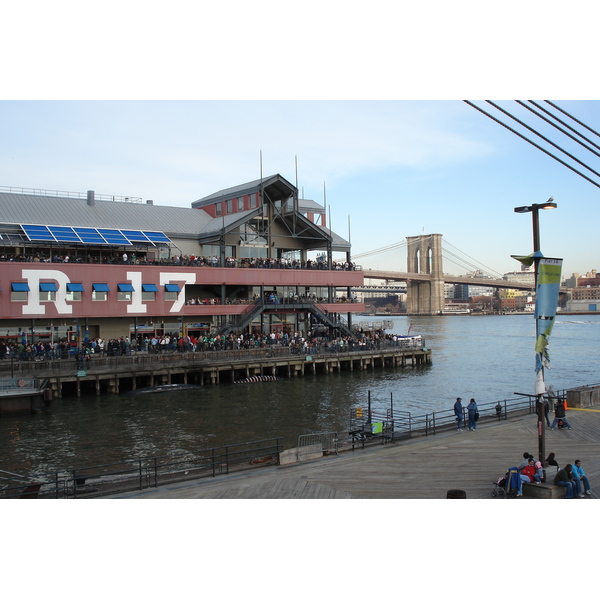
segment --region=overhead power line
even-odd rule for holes
[[[600,134],[585,124],[574,117],[564,110],[559,107],[555,104],[550,101],[546,100],[545,102],[552,106],[556,109],[570,118],[589,131],[593,133],[600,138]]]
[[[600,184],[593,180],[553,154],[541,146],[537,144],[499,119],[488,113],[475,104],[467,100],[464,100],[465,103],[474,108],[486,116],[507,129],[519,137],[535,147],[583,178],[597,187],[600,188]]]
[[[600,173],[589,167],[583,162],[537,131],[498,105],[491,101],[487,100],[486,102],[488,103],[536,135],[563,153],[576,162],[584,167],[597,176],[600,177]]]
[[[589,139],[580,132],[566,123],[557,116],[540,105],[534,101],[530,100],[528,102],[536,107],[568,129],[593,146],[600,150],[600,146],[596,144]]]
[[[566,131],[565,131],[557,125],[548,119],[544,116],[540,114],[530,107],[525,103],[521,101],[515,101],[520,105],[531,112],[574,141],[579,144],[587,150],[600,157],[600,154]],[[545,109],[537,104],[533,101],[528,101],[532,104],[541,110],[549,114]],[[580,134],[579,135],[588,141],[594,146],[600,150],[600,146],[598,146]],[[562,123],[564,123],[558,119],[555,119]],[[567,126],[570,130],[571,128]]]

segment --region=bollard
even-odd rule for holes
[[[446,499],[465,499],[467,498],[466,493],[465,491],[456,489],[452,489],[454,490],[448,490],[447,492]]]

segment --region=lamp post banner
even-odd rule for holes
[[[558,302],[561,277],[562,259],[548,258],[540,258],[538,264],[538,271],[536,292],[535,316],[537,327],[537,336],[535,348],[536,354],[536,372],[540,371],[543,366],[547,366],[549,362],[548,349],[548,340],[553,328]]]

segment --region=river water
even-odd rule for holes
[[[319,432],[346,431],[351,408],[365,405],[370,391],[373,407],[388,407],[391,393],[396,409],[419,415],[435,410],[451,409],[456,397],[475,398],[480,404],[513,397],[515,392],[534,393],[534,317],[525,315],[469,316],[452,315],[444,317],[391,317],[394,333],[406,334],[412,324],[411,334],[422,334],[432,352],[432,364],[424,367],[387,368],[369,371],[303,377],[277,382],[242,385],[224,384],[201,389],[142,395],[94,395],[57,399],[42,413],[0,417],[0,469],[25,474],[32,474],[147,456],[164,455],[280,436],[286,448],[295,446],[299,435]],[[550,368],[546,372],[546,381],[561,389],[600,383],[600,315],[562,315],[557,318],[550,341]],[[359,317],[354,320],[373,321],[375,317]]]

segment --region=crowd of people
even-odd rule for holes
[[[109,254],[93,255],[69,254],[65,255],[61,254],[47,255],[43,253],[27,254],[0,254],[0,261],[46,263],[109,264],[146,265],[200,267],[221,267],[219,257],[215,256],[177,255],[167,258],[149,258],[144,254],[128,253],[113,253]],[[224,267],[251,268],[292,269],[315,270],[330,270],[327,261],[319,259],[315,260],[309,259],[305,260],[282,258],[240,258],[226,257]],[[347,261],[341,262],[332,261],[331,270],[341,270],[352,271],[361,269],[355,263]]]
[[[534,456],[528,452],[524,452],[522,460],[518,466],[510,469],[503,480],[510,481],[511,487],[515,487],[517,491],[516,496],[523,496],[523,483],[541,484],[548,481],[547,469],[553,466],[556,470],[552,480],[554,485],[565,488],[565,497],[571,499],[576,497],[583,498],[587,495],[591,495],[591,485],[580,460],[576,459],[573,463],[566,464],[562,469],[558,464],[555,453],[549,453],[548,457],[542,461],[536,460]],[[514,480],[510,478],[514,475]]]
[[[65,338],[58,341],[41,341],[34,343],[0,341],[0,359],[13,358],[23,361],[40,361],[63,360],[74,356],[78,360],[89,360],[94,356],[127,356],[141,352],[152,354],[171,352],[199,352],[229,350],[243,350],[273,348],[288,348],[291,354],[312,354],[368,351],[410,343],[415,345],[415,338],[407,340],[400,336],[385,333],[381,330],[372,332],[359,330],[355,336],[339,336],[332,339],[326,335],[327,330],[321,329],[304,332],[284,332],[231,334],[227,335],[191,333],[183,335],[177,332],[167,332],[162,335],[144,334],[106,339],[99,337],[83,341],[78,348]]]

